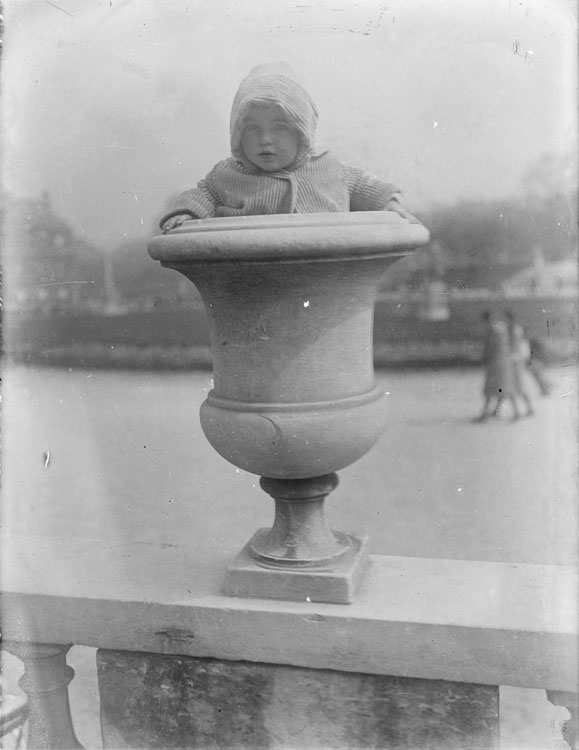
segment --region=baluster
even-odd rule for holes
[[[69,705],[68,686],[74,676],[74,671],[66,662],[66,655],[72,645],[13,642],[3,643],[4,648],[23,661],[25,671],[18,684],[28,696],[28,713],[29,721],[28,746],[40,750],[74,750],[83,748],[75,734]]]
[[[570,718],[563,725],[561,731],[564,739],[572,750],[579,750],[579,697],[577,693],[560,691],[547,690],[547,698],[553,705],[562,706],[568,709],[570,713]]]

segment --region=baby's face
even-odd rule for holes
[[[241,146],[247,158],[251,163],[265,171],[270,172],[281,170],[290,165],[296,158],[300,143],[299,133],[282,109],[275,105],[265,105],[251,104],[244,119],[244,124],[241,141]]]

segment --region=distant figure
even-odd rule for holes
[[[517,391],[517,385],[508,327],[506,321],[502,315],[496,312],[486,311],[483,315],[483,319],[486,323],[487,327],[483,353],[483,363],[485,367],[484,400],[483,411],[475,421],[481,422],[498,415],[504,402],[509,401],[512,407],[514,420],[521,417],[516,399]]]
[[[549,359],[547,348],[542,340],[536,337],[529,338],[529,359],[527,365],[529,371],[539,388],[541,395],[546,396],[550,394],[553,387],[547,375],[545,366]]]
[[[160,225],[165,232],[175,228],[185,220],[270,214],[365,211],[393,211],[416,223],[414,218],[402,209],[398,187],[372,176],[360,168],[344,164],[329,152],[316,150],[315,145],[318,109],[291,69],[284,62],[256,66],[241,83],[233,101],[230,122],[231,156],[215,165],[208,175],[198,183],[197,187],[184,192],[174,201],[173,210],[161,220]]]
[[[515,397],[520,397],[523,401],[526,407],[526,416],[534,414],[531,400],[525,388],[525,375],[530,359],[530,346],[524,332],[523,328],[517,320],[513,312],[509,310],[505,312],[511,350],[511,355],[514,367],[515,387]]]

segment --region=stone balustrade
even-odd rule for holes
[[[411,720],[418,699],[429,686],[445,695],[453,684],[465,702],[482,700],[463,686],[488,686],[485,696],[484,747],[496,747],[498,716],[492,712],[499,684],[546,689],[554,702],[564,703],[576,717],[577,669],[577,572],[569,567],[372,556],[368,575],[353,605],[236,598],[224,595],[225,572],[219,548],[212,560],[199,561],[193,548],[147,545],[113,546],[100,541],[36,538],[5,538],[6,559],[16,562],[4,570],[2,601],[4,646],[23,657],[27,670],[24,685],[35,708],[31,716],[38,748],[79,747],[72,729],[62,730],[70,721],[65,687],[71,676],[63,661],[68,643],[102,648],[101,671],[132,655],[164,655],[170,658],[188,657],[237,665],[247,674],[247,664],[254,664],[263,677],[263,665],[297,668],[295,700],[303,675],[321,677],[314,693],[337,690],[334,683],[328,686],[328,672],[358,681],[361,674],[405,681],[402,695],[415,695],[397,720],[416,731],[416,722]],[[453,747],[442,728],[453,733],[459,729],[439,705],[441,741],[436,747]],[[384,696],[385,685],[367,687],[361,692],[351,686],[342,689],[374,698],[359,711],[375,711],[376,691]],[[43,559],[56,561],[48,576],[38,576],[38,566]],[[395,747],[413,747],[411,730]],[[44,671],[41,677],[37,659],[48,657]],[[109,725],[109,740],[123,729]],[[279,686],[281,676],[267,682]],[[273,732],[279,717],[268,725]]]

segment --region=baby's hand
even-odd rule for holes
[[[185,221],[198,218],[193,213],[184,209],[179,209],[179,210],[171,212],[163,217],[159,223],[161,230],[165,233],[180,226]]]
[[[185,221],[192,218],[185,214],[179,214],[168,219],[162,222],[160,226],[163,232],[167,232],[178,227]]]

